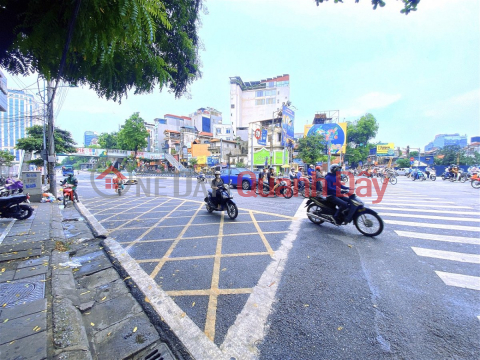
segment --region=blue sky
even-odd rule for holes
[[[199,33],[204,47],[201,54],[203,76],[190,87],[188,96],[177,99],[166,91],[143,95],[130,94],[120,105],[98,98],[94,91],[84,88],[69,89],[56,121],[57,125],[71,132],[78,143],[83,144],[83,131],[111,132],[118,129],[118,125],[137,110],[147,122],[167,114],[188,115],[200,107],[211,106],[223,112],[224,120],[229,121],[229,76],[241,76],[244,81],[258,80],[286,73],[290,74],[291,100],[297,109],[295,131],[300,133],[318,110],[340,110],[340,119],[355,120],[368,111],[376,117],[380,127],[377,139],[383,142],[393,142],[397,146],[423,147],[439,133],[458,133],[470,136],[480,135],[480,2],[476,0],[422,0],[417,12],[406,16],[399,13],[402,1],[387,0],[385,7],[373,11],[369,0],[361,0],[358,5],[352,0],[337,4],[332,1],[316,6],[314,0],[207,0],[208,14],[202,14],[202,26]],[[22,80],[25,85],[35,81],[35,76]],[[9,88],[18,88],[14,81],[9,76]]]

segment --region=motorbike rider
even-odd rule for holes
[[[116,194],[118,192],[118,188],[121,187],[123,190],[122,184],[123,186],[123,179],[117,174],[116,173],[112,180],[112,181],[114,188]]]
[[[77,195],[76,189],[78,185],[78,181],[75,177],[73,173],[70,173],[61,183],[61,184],[63,187],[66,183],[72,185],[72,189],[74,194],[75,200],[78,202],[80,202],[78,198],[78,193]]]
[[[323,186],[322,181],[320,180],[323,176],[322,175],[321,168],[320,166],[316,166],[315,176],[315,180],[316,184],[315,183],[316,188],[317,196],[319,196],[322,194]]]
[[[276,196],[275,190],[279,185],[279,183],[275,184],[276,175],[274,171],[274,167],[270,168],[268,173],[267,176],[269,187],[271,183],[271,180],[275,185],[274,186],[273,188],[274,196]]]
[[[221,208],[220,200],[221,198],[221,193],[220,191],[224,184],[224,183],[220,176],[222,172],[218,171],[215,171],[215,178],[213,179],[211,183],[212,193],[211,199],[214,205],[219,209]]]
[[[294,167],[290,168],[289,177],[292,182],[295,180],[296,176],[295,170],[292,168]]]
[[[309,177],[312,176],[315,171],[314,166],[315,165],[311,164],[308,169],[307,172],[307,174]]]
[[[343,212],[348,209],[349,204],[350,200],[347,196],[343,196],[343,194],[337,195],[337,188],[342,194],[344,191],[348,191],[349,188],[341,184],[341,182],[336,179],[337,175],[337,171],[341,171],[341,167],[337,164],[330,165],[330,171],[325,177],[327,184],[327,197],[329,201],[337,206],[336,214],[335,212],[334,219],[337,225],[341,224],[341,220],[339,218],[340,212]]]

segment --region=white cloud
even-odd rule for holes
[[[480,89],[476,89],[457,95],[456,95],[442,101],[439,101],[429,105],[424,112],[424,116],[429,117],[443,117],[449,114],[453,116],[461,110],[467,107],[472,106],[476,106],[478,109],[480,105]]]
[[[386,107],[400,100],[401,96],[400,94],[389,94],[378,92],[371,92],[354,99],[351,106],[342,111],[342,117],[348,117],[359,116],[364,114],[372,110]]]

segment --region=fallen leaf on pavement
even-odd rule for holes
[[[340,327],[339,326],[337,330],[340,331],[344,328],[341,326]]]
[[[133,330],[133,334],[134,333],[137,331],[137,327],[136,326]]]

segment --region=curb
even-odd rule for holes
[[[56,286],[52,286],[53,304],[53,339],[56,349],[55,354],[56,358],[66,358],[92,360],[89,344],[84,324],[80,313],[77,308],[73,305],[72,300],[76,287],[72,271],[70,267],[61,267],[60,264],[69,261],[70,257],[68,252],[53,251],[51,260],[52,272],[52,283],[57,284]]]
[[[140,277],[132,273],[132,268],[138,271],[144,272],[139,266],[123,249],[119,243],[112,239],[106,237],[108,232],[96,219],[82,203],[74,203],[78,210],[86,219],[95,236],[104,238],[101,243],[107,256],[110,260],[113,266],[121,276],[130,290],[133,297],[137,300],[160,335],[161,341],[165,343],[177,359],[184,360],[191,360],[196,359],[190,353],[165,321],[163,317],[157,309],[158,305],[153,304],[153,297],[151,301],[142,289]],[[149,287],[158,287],[152,279]],[[212,358],[220,359],[220,357],[208,357],[198,357],[207,359]],[[194,329],[197,326],[191,326],[194,324],[189,324],[188,328]],[[180,319],[181,314],[177,314]],[[130,260],[125,263],[126,259]]]
[[[106,238],[108,234],[108,232],[98,221],[82,203],[77,203],[75,202],[73,203],[78,212],[85,218],[96,238]]]

